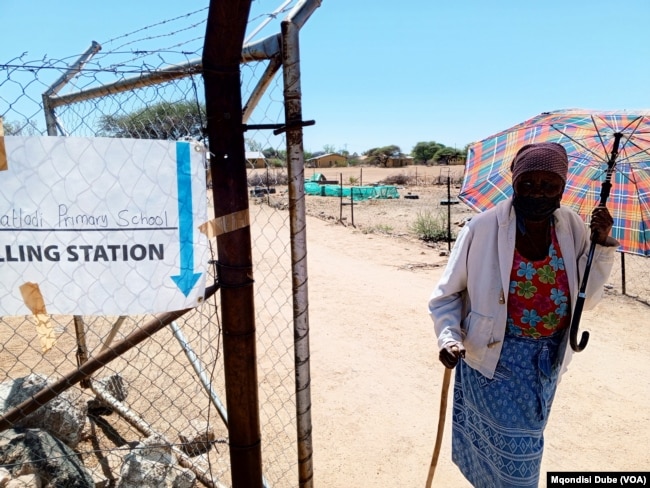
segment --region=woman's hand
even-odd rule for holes
[[[592,212],[590,225],[591,231],[591,239],[598,244],[603,245],[608,245],[609,235],[613,226],[613,219],[607,207],[603,206],[598,206]]]
[[[462,343],[456,342],[446,344],[440,351],[439,354],[439,359],[445,367],[449,369],[453,369],[456,365],[461,357],[464,358],[465,356],[465,349]]]

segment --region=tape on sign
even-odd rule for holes
[[[38,283],[27,282],[19,287],[24,303],[35,316],[37,320],[36,330],[39,336],[42,352],[45,353],[52,348],[56,341],[54,327],[47,314],[45,303]]]

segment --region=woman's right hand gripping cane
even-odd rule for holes
[[[456,365],[460,358],[465,358],[465,349],[461,342],[451,342],[444,345],[439,354],[439,359],[445,367],[449,369],[453,369]]]

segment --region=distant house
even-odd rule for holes
[[[267,168],[267,161],[263,153],[259,151],[245,151],[245,157],[247,161],[251,168],[259,169],[260,168]]]
[[[402,167],[414,164],[414,159],[410,156],[402,155],[398,157],[390,157],[386,162],[386,167],[391,167],[393,168],[398,167]]]
[[[245,158],[248,165],[248,169],[261,168],[267,168],[267,161],[263,153],[258,151],[245,151]],[[206,170],[206,180],[208,188],[212,188],[212,178],[211,169],[208,162],[208,166]],[[209,153],[208,155],[208,161],[209,159]]]
[[[347,157],[340,154],[334,153],[330,153],[322,155],[311,158],[306,161],[306,166],[310,168],[319,168],[340,167],[347,166]]]

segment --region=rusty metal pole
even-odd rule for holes
[[[313,453],[311,407],[311,390],[308,299],[305,191],[304,186],[305,178],[302,121],[302,97],[300,79],[299,28],[293,23],[285,20],[282,24],[282,45],[285,109],[289,187],[292,264],[292,283],[294,298],[294,342],[298,456],[299,468],[299,488],[313,488]]]
[[[257,369],[251,240],[242,109],[240,62],[243,42],[252,0],[210,0],[202,62],[204,71],[207,124],[215,217],[225,224],[223,233],[217,236],[218,268],[218,280],[220,285],[224,365],[232,484],[233,488],[263,486]]]

